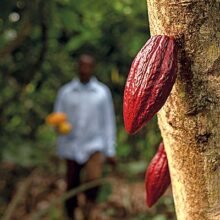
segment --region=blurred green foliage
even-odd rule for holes
[[[10,161],[28,170],[35,166],[46,167],[48,172],[54,170],[58,173],[63,173],[64,168],[62,163],[58,163],[55,151],[56,135],[54,131],[44,123],[46,116],[53,111],[53,105],[58,89],[77,75],[77,58],[82,53],[90,53],[96,58],[97,62],[96,76],[110,87],[114,100],[117,124],[117,155],[118,159],[117,174],[131,181],[139,179],[143,180],[146,167],[156,150],[161,139],[155,116],[139,133],[133,136],[129,136],[124,129],[122,113],[123,94],[124,86],[132,60],[149,37],[149,30],[146,1],[122,0],[88,0],[4,0],[0,0],[0,90],[1,94],[0,105],[0,161]],[[133,219],[142,219],[165,220],[165,216],[161,214],[166,212],[173,213],[172,199],[165,197],[151,213],[141,213]],[[111,193],[111,186],[107,185],[102,188],[99,198],[100,202],[104,201]],[[53,207],[49,214],[51,219],[61,219],[62,213]],[[114,210],[108,209],[109,215],[113,215]],[[109,167],[105,167],[105,172],[109,173]],[[166,208],[171,206],[170,210],[164,209],[164,203]],[[11,192],[11,188],[5,191]],[[2,199],[1,203],[7,203]]]
[[[117,150],[118,156],[121,161],[144,159],[150,160],[160,141],[160,135],[155,118],[138,134],[134,136],[128,136],[124,129],[122,114],[123,89],[129,68],[133,58],[149,37],[149,28],[145,1],[121,0],[92,0],[88,1],[68,0],[0,0],[0,85],[1,94],[0,105],[0,131],[1,135],[0,144],[1,160],[8,160],[24,166],[33,166],[47,163],[48,157],[55,154],[55,143],[56,137],[54,131],[43,123],[46,117],[52,110],[58,88],[76,76],[77,70],[76,64],[78,55],[84,52],[92,53],[97,60],[96,76],[110,87],[114,100],[117,119]]]

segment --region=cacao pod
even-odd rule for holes
[[[156,203],[166,190],[170,184],[171,180],[170,179],[170,175],[168,165],[167,156],[164,148],[164,144],[162,143],[161,143],[158,150],[156,154],[151,161],[148,167],[145,177],[146,198],[147,206],[150,207]]]
[[[59,112],[54,112],[47,116],[46,121],[46,123],[53,126],[57,126],[61,123],[66,121],[67,119],[67,117],[65,113]]]
[[[123,111],[125,127],[128,133],[133,134],[137,132],[140,128],[144,126],[146,122],[150,120],[160,109],[164,104],[168,97],[170,93],[176,78],[177,66],[177,55],[174,38],[163,35],[158,35],[150,38],[139,52],[132,63],[125,87],[124,94]]]
[[[60,123],[57,128],[58,133],[64,135],[65,135],[71,132],[72,128],[72,125],[68,122],[65,121],[65,122]]]

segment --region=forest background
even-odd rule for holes
[[[149,210],[145,206],[144,177],[147,165],[154,154],[161,139],[156,117],[151,120],[146,127],[134,136],[129,136],[124,129],[122,110],[124,85],[132,61],[136,54],[150,36],[146,3],[145,1],[121,0],[91,0],[87,1],[67,0],[0,0],[0,7],[0,131],[1,135],[0,144],[0,190],[1,194],[0,201],[0,216],[5,214],[23,182],[34,172],[29,193],[37,188],[41,193],[41,199],[36,199],[39,194],[27,195],[15,205],[16,217],[12,214],[12,219],[30,216],[42,209],[43,202],[47,201],[48,207],[53,196],[58,197],[63,193],[62,182],[64,171],[63,161],[60,161],[56,155],[55,147],[56,143],[56,133],[45,122],[46,116],[53,111],[53,105],[58,89],[77,75],[77,59],[79,55],[85,52],[93,54],[97,61],[96,75],[99,80],[108,85],[112,92],[115,107],[117,126],[117,166],[115,170],[106,165],[104,174],[113,178],[111,184],[103,185],[100,197],[100,204],[106,204],[113,195],[114,188],[121,185],[121,190],[127,187],[126,195],[132,194],[133,184],[138,184],[137,198],[140,193],[141,199],[134,202],[144,207],[135,212],[129,202],[113,201],[121,205],[107,205],[102,210],[104,216],[113,219],[148,219],[159,220],[174,219],[173,201],[170,192],[153,208]],[[62,211],[51,208],[44,219],[61,219]],[[57,189],[51,192],[51,184],[55,181]],[[35,199],[32,203],[29,198]],[[48,180],[44,181],[46,175]]]

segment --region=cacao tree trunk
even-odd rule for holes
[[[172,90],[171,95],[162,109],[158,112],[158,120],[167,153],[171,177],[175,206],[178,220],[220,220],[220,0],[147,0],[151,34],[152,35],[166,34],[176,36],[179,50],[178,59],[178,73],[177,80]]]

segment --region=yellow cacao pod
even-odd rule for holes
[[[66,134],[70,133],[72,129],[72,125],[68,122],[63,122],[59,124],[57,128],[59,134],[65,135]]]
[[[57,113],[51,113],[51,114],[47,116],[46,121],[46,123],[53,126],[57,126],[62,123],[66,121],[67,121],[67,115],[65,113],[59,112],[55,112]]]

